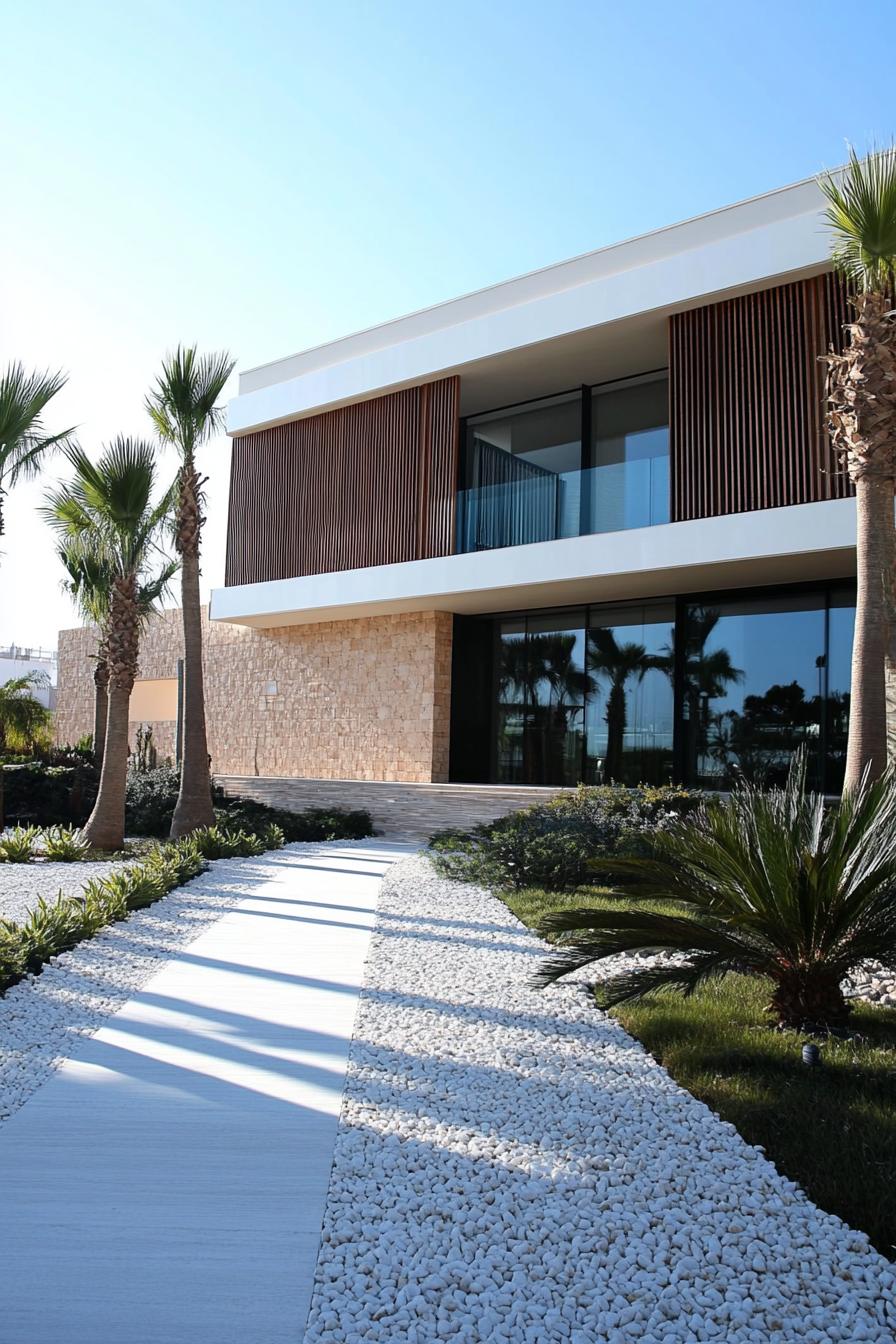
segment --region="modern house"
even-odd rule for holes
[[[831,272],[819,189],[809,181],[605,248],[243,373],[228,415],[233,444],[226,581],[212,596],[207,641],[210,748],[217,771],[275,781],[280,797],[327,797],[326,780],[563,787],[582,781],[670,781],[724,788],[740,773],[777,778],[797,744],[807,744],[815,782],[836,791],[843,772],[854,598],[855,503],[824,432],[822,352],[839,343],[848,312],[846,288]],[[175,677],[177,623],[166,617],[151,634],[142,662],[149,681]],[[62,635],[60,701],[67,695],[78,638]]]

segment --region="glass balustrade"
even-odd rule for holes
[[[470,552],[655,525],[669,521],[669,461],[667,453],[580,470],[541,473],[536,476],[461,489],[458,493],[458,552]]]

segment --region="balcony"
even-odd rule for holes
[[[572,393],[471,418],[465,422],[458,508],[457,551],[465,553],[649,526],[669,522],[669,465],[668,388],[665,374],[644,376],[607,387],[584,388]]]

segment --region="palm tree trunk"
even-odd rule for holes
[[[93,810],[83,829],[83,834],[96,848],[104,850],[117,850],[123,847],[124,840],[130,691],[111,681],[108,693],[108,711],[105,732],[105,747],[98,794]]]
[[[94,674],[95,697],[93,737],[93,756],[95,765],[101,770],[103,764],[108,710],[108,689],[109,679],[108,666],[105,659],[98,656],[95,663]]]
[[[170,832],[172,839],[184,836],[201,827],[213,824],[215,819],[211,793],[205,714],[202,658],[202,634],[199,583],[199,567],[198,554],[182,553],[182,609],[184,636],[184,682],[182,762],[180,788]]]
[[[888,616],[890,581],[889,567],[893,549],[891,536],[894,526],[892,480],[867,473],[856,480],[857,520],[857,596],[852,663],[849,730],[844,785],[844,792],[856,789],[866,768],[872,778],[878,777],[887,765],[886,665],[889,639]]]

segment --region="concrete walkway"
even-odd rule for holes
[[[368,841],[292,848],[253,862],[258,886],[236,910],[219,920],[168,964],[32,1096],[0,1131],[0,1174],[4,1235],[0,1342],[9,1344],[299,1344],[308,1310],[351,1035],[381,876],[411,846]]]

